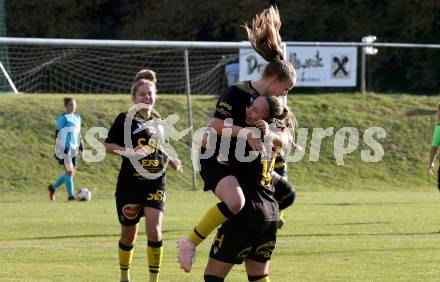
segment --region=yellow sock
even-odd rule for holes
[[[157,282],[159,278],[160,267],[163,253],[163,250],[162,241],[156,242],[148,241],[147,254],[148,258],[149,270],[150,282]]]
[[[228,208],[224,202],[220,202],[209,209],[195,227],[189,236],[190,239],[196,246],[200,244],[212,231],[223,223],[229,218],[234,215]]]
[[[284,219],[284,210],[279,210],[279,219]]]
[[[120,281],[129,281],[130,279],[129,270],[131,265],[133,254],[133,246],[126,246],[119,242],[118,254],[119,258],[120,268]]]

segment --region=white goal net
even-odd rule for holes
[[[26,93],[128,93],[134,76],[141,68],[148,68],[157,72],[158,84],[159,93],[185,93],[187,88],[185,57],[185,50],[181,48],[172,48],[112,47],[82,46],[7,44],[2,43],[0,47],[0,57],[18,91]],[[238,48],[211,48],[207,49],[203,48],[188,48],[188,62],[191,93],[196,94],[220,94],[227,86],[225,66],[238,61]],[[0,80],[0,89],[8,88],[7,80]]]

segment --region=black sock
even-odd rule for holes
[[[248,275],[248,280],[252,282],[253,281],[257,281],[263,278],[269,276],[267,275],[254,276]]]
[[[274,185],[275,188],[274,197],[277,201],[279,205],[279,209],[282,210],[288,207],[294,203],[296,197],[296,193],[294,189],[285,179],[281,178],[280,178],[278,182]]]
[[[207,282],[223,282],[224,280],[224,278],[212,275],[204,275],[204,281]]]

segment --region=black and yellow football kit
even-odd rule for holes
[[[287,176],[288,168],[287,164],[280,154],[281,153],[277,153],[275,161],[274,171],[279,175],[282,177],[283,177]]]
[[[272,178],[271,174],[273,170],[275,162],[275,157],[267,158],[259,156],[252,162],[243,162],[233,161],[231,165],[239,182],[245,197],[246,201],[245,205],[241,211],[227,221],[220,227],[212,245],[210,252],[210,257],[226,263],[240,264],[246,259],[250,259],[261,262],[267,261],[271,259],[271,255],[275,247],[278,222],[278,204],[274,196],[275,191],[272,182]]]
[[[165,173],[154,179],[146,178],[136,170],[136,169],[131,163],[129,158],[122,156],[122,162],[118,178],[116,192],[116,203],[119,222],[123,225],[128,226],[137,224],[143,215],[143,207],[149,207],[163,211],[166,199],[166,178]],[[152,114],[149,120],[145,120],[140,114],[136,114],[131,123],[131,127],[129,131],[133,149],[140,145],[147,147],[150,154],[138,161],[140,165],[145,170],[150,173],[159,173],[163,168],[164,158],[164,154],[158,149],[162,140],[157,133],[157,128],[154,126],[144,125],[148,122],[153,121],[159,122],[161,117]],[[125,148],[124,137],[124,124],[127,117],[127,112],[118,115],[109,131],[106,143],[114,143]]]
[[[204,182],[204,191],[210,190],[214,192],[218,183],[227,176],[234,175],[234,172],[229,165],[225,164],[222,160],[228,160],[235,157],[235,149],[238,138],[234,138],[219,136],[221,132],[218,132],[219,135],[214,137],[216,138],[215,151],[211,157],[206,159],[200,159],[200,175]],[[250,81],[243,81],[235,84],[229,88],[219,99],[216,106],[214,117],[224,120],[231,119],[230,123],[238,126],[245,127],[246,109],[259,94],[252,86]],[[234,215],[223,201],[209,209],[195,227],[189,236],[193,244],[198,245],[216,228],[228,219]],[[221,144],[229,144],[229,148],[226,148],[226,152],[222,152]],[[204,154],[206,150],[202,148],[200,153]]]
[[[250,81],[245,81],[237,83],[228,89],[226,93],[220,97],[217,103],[214,117],[224,120],[232,118],[231,122],[235,125],[243,127],[248,126],[245,122],[246,116],[246,108],[250,106],[254,99],[260,96],[258,92],[253,88]],[[200,159],[201,169],[200,174],[204,182],[204,191],[210,190],[214,192],[216,187],[220,180],[227,176],[234,175],[238,171],[233,167],[220,162],[218,158],[227,159],[229,162],[235,159],[235,151],[237,138],[231,138],[217,136],[216,149],[214,155],[207,159]],[[197,246],[218,226],[234,215],[228,208],[224,202],[221,202],[209,209],[195,227],[189,236],[192,242]],[[225,154],[220,152],[221,142],[229,142],[229,151]],[[284,197],[283,193],[285,189],[280,189],[276,196]],[[201,152],[204,153],[204,148]]]
[[[250,106],[254,99],[261,95],[253,88],[250,81],[237,82],[232,86],[221,96],[217,102],[214,117],[224,120],[228,119],[232,119],[232,123],[237,126],[246,127],[245,121],[246,115],[246,108]],[[237,138],[234,137],[230,138],[217,136],[217,139],[215,153],[209,159],[201,159],[200,162],[201,167],[200,174],[204,182],[204,190],[206,191],[210,190],[214,191],[219,181],[226,176],[234,174],[229,167],[223,164],[218,161],[221,142],[230,142],[229,156],[225,155],[219,156],[224,159],[229,159],[235,157],[230,154],[234,154]],[[204,153],[205,149],[202,149],[202,153]]]

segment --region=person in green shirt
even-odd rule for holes
[[[429,162],[429,174],[433,175],[434,174],[434,170],[435,164],[434,165],[435,158],[438,148],[440,145],[440,105],[439,103],[436,114],[437,118],[437,123],[434,129],[432,141],[432,146],[430,151]],[[439,166],[438,175],[438,188],[440,192],[440,168]]]

